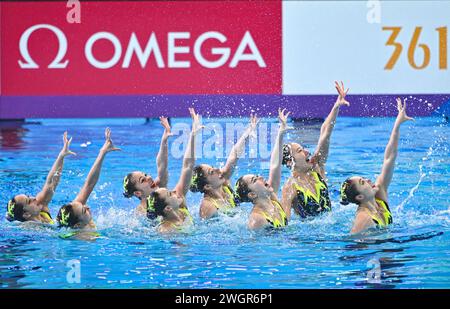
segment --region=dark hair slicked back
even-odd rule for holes
[[[7,211],[6,218],[9,221],[18,221],[22,222],[26,221],[23,217],[24,212],[23,208],[25,206],[19,203],[15,200],[15,196],[8,201],[8,202],[6,210]]]
[[[152,200],[152,207],[156,216],[164,216],[164,210],[166,206],[164,199],[161,196],[157,191],[155,191],[151,193],[148,199],[151,200]],[[146,215],[150,215],[149,213]]]
[[[356,188],[356,186],[349,177],[342,183],[340,191],[340,199],[341,197],[340,203],[343,205],[347,205],[350,203],[360,204],[359,203],[356,199],[356,197],[359,193]]]
[[[61,207],[57,215],[56,219],[58,223],[59,227],[74,227],[78,222],[78,221],[73,211],[73,206],[70,204],[66,204]]]
[[[133,173],[130,173],[126,175],[123,180],[123,193],[124,197],[129,198],[133,197],[133,193],[136,191],[136,187],[134,183],[132,181],[132,177]]]
[[[191,180],[190,189],[191,192],[199,192],[204,193],[204,187],[207,183],[207,177],[205,174],[201,165],[196,165],[193,171],[193,175]]]
[[[248,196],[248,192],[249,194],[250,190],[247,183],[244,180],[244,176],[242,176],[236,181],[235,190],[235,199],[241,203],[247,202],[251,202],[250,198]]]

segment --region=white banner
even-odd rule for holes
[[[450,93],[450,71],[448,63],[449,53],[448,49],[450,21],[450,1],[308,1],[294,2],[284,1],[283,6],[283,94],[334,94],[333,80],[343,80],[350,86],[352,94],[427,94]]]

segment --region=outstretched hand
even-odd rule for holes
[[[285,113],[286,109],[281,110],[279,107],[278,112],[278,117],[280,124],[280,132],[282,133],[295,128],[291,127],[288,127],[287,125],[288,117],[290,113],[290,112]]]
[[[251,114],[250,117],[250,122],[249,126],[252,130],[256,130],[258,124],[260,120],[261,119],[257,118],[256,114]]]
[[[201,131],[205,126],[204,126],[201,124],[200,115],[195,113],[195,112],[194,108],[189,108],[189,110],[192,120],[192,133],[195,135]]]
[[[167,117],[160,117],[160,122],[162,126],[163,126],[165,130],[165,134],[168,136],[173,136],[173,133],[171,132],[171,128]]]
[[[106,152],[107,153],[113,151],[120,151],[121,149],[114,146],[112,141],[111,138],[111,132],[110,128],[106,128],[105,131],[105,142],[103,146],[102,145],[102,150]]]
[[[65,156],[70,155],[75,155],[77,154],[69,150],[69,147],[71,143],[72,139],[72,136],[69,140],[67,137],[67,131],[65,131],[63,135],[63,139],[64,145],[62,150],[61,151],[61,155],[65,157]]]
[[[350,104],[345,98],[349,90],[349,88],[348,87],[346,91],[342,80],[340,86],[339,84],[336,80],[335,83],[335,87],[338,93],[339,94],[335,104],[339,105],[337,106],[347,105],[345,106],[350,106]]]
[[[407,116],[406,111],[406,97],[403,102],[402,104],[402,100],[399,98],[396,99],[397,103],[397,108],[398,112],[397,119],[400,123],[400,124],[407,121],[411,120],[415,121],[414,118]]]
[[[257,118],[256,114],[251,114],[250,117],[250,122],[248,128],[249,136],[256,137],[257,126],[258,126],[260,120],[261,119]]]

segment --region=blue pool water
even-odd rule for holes
[[[3,214],[8,199],[14,194],[23,193],[35,195],[40,189],[62,143],[61,135],[66,128],[73,137],[72,149],[78,156],[66,158],[62,179],[50,207],[54,218],[60,205],[72,200],[79,190],[103,140],[104,126],[111,126],[113,141],[124,151],[107,154],[99,182],[89,201],[95,221],[103,237],[94,242],[70,241],[58,238],[59,231],[52,228],[12,223],[0,219],[0,288],[450,288],[450,280],[449,143],[450,129],[441,117],[417,119],[402,126],[400,151],[390,193],[390,203],[395,222],[388,231],[358,239],[348,238],[356,206],[341,206],[338,202],[338,189],[341,181],[353,174],[374,178],[380,170],[384,151],[394,118],[373,119],[339,118],[333,136],[327,169],[334,211],[305,222],[295,216],[286,229],[275,233],[254,234],[245,229],[251,205],[244,204],[236,216],[219,218],[209,222],[200,222],[198,214],[200,195],[189,193],[187,201],[196,223],[193,233],[169,238],[159,236],[146,220],[135,216],[132,209],[139,203],[134,199],[125,199],[121,192],[123,175],[135,169],[156,174],[155,159],[162,130],[157,119],[146,123],[141,119],[70,119],[42,120],[20,125],[3,124],[1,128],[0,177],[0,194]],[[295,123],[297,130],[288,134],[287,140],[302,141],[312,149],[317,141],[320,122]],[[247,157],[240,161],[233,180],[246,173],[258,173],[267,176],[267,159],[252,159]],[[171,188],[176,183],[181,164],[173,145],[177,137],[172,137],[169,163]],[[66,265],[69,260],[80,260],[81,283],[68,283],[66,276],[70,268]],[[241,121],[237,119],[205,119],[205,123],[216,122],[224,128],[226,122]],[[223,164],[225,159],[204,158],[197,161],[217,165]],[[187,119],[173,119],[173,123],[189,123]],[[288,170],[283,168],[283,180],[288,177]],[[368,276],[373,272],[381,274],[381,278]],[[274,121],[266,118],[265,123]]]

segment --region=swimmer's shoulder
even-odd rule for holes
[[[145,206],[140,203],[139,204],[135,209],[135,213],[139,215],[147,215],[147,210]]]
[[[101,235],[95,232],[81,232],[75,236],[75,239],[79,240],[92,241],[93,241],[99,238],[100,236]]]
[[[59,235],[60,238],[66,240],[76,240],[93,241],[101,237],[101,236],[98,232],[94,231],[91,231],[77,230],[75,231],[69,232],[62,234]]]
[[[249,217],[248,228],[251,230],[257,230],[263,228],[268,225],[268,223],[265,217],[260,210],[256,209],[253,209]]]
[[[217,213],[217,209],[213,202],[209,199],[207,198],[203,198],[201,202],[199,212],[200,210],[200,217],[203,219],[208,219],[216,215]]]
[[[285,182],[282,188],[284,190],[288,188],[293,187],[294,183],[295,185],[295,181],[294,177],[290,176]]]
[[[375,226],[374,222],[373,222],[372,218],[366,209],[361,209],[356,212],[356,214],[351,231],[351,234],[357,234]]]
[[[297,190],[295,188],[296,181],[292,176],[288,178],[288,179],[284,184],[282,188],[282,194],[283,198],[290,196],[292,199],[294,195],[296,195]]]
[[[157,229],[160,234],[168,234],[172,233],[175,229],[172,223],[165,221],[160,224]]]
[[[23,227],[38,228],[49,228],[53,230],[57,230],[58,228],[58,226],[56,224],[48,222],[40,221],[27,221],[23,222],[15,221],[16,223],[25,226]]]
[[[51,216],[50,212],[48,210],[42,209],[39,215],[39,219],[41,223],[46,224],[50,224],[48,225],[56,224]]]

